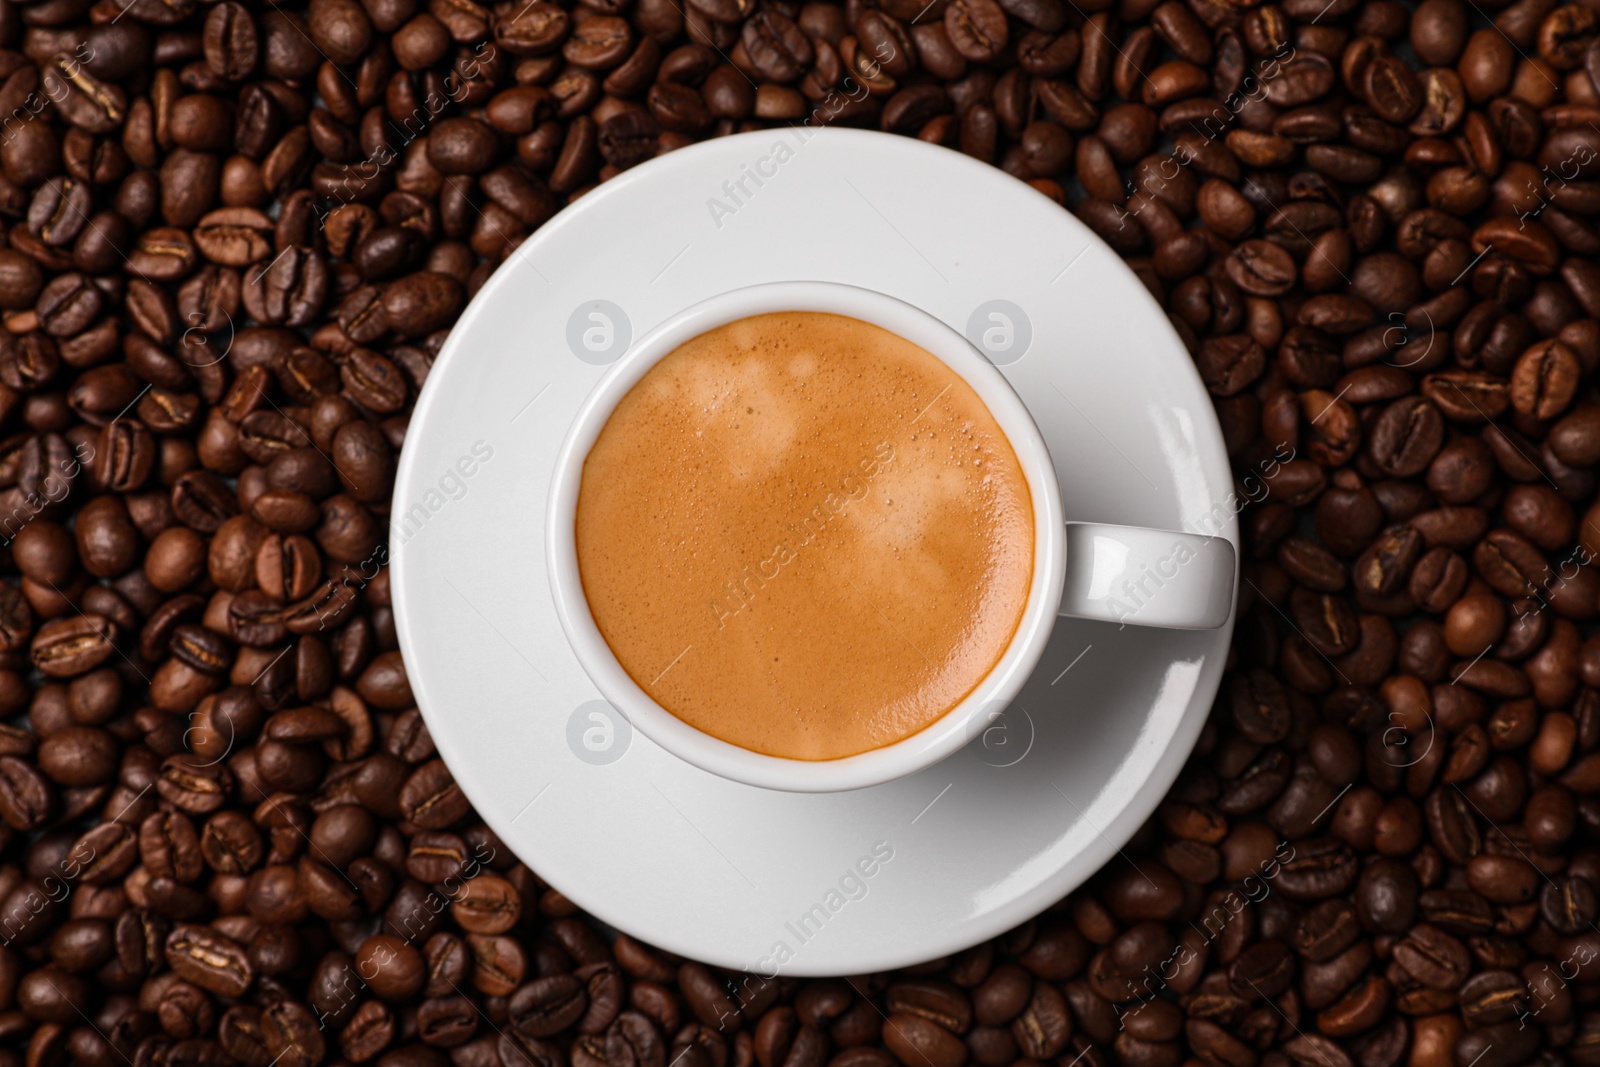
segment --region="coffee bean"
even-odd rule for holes
[[[1011,1032],[1020,1050],[1026,1055],[1048,1057],[1056,1055],[1064,1049],[1072,1030],[1071,1019],[1065,999],[1052,986],[1045,983],[1037,983],[1027,1005],[1011,1023]]]
[[[56,797],[47,780],[27,762],[14,756],[0,756],[0,816],[12,830],[22,832],[38,829],[53,813]]]
[[[1504,1022],[1465,1033],[1454,1043],[1454,1061],[1458,1066],[1481,1057],[1486,1067],[1515,1064],[1529,1058],[1537,1051],[1539,1036],[1525,1028],[1520,1030],[1514,1022]]]
[[[116,771],[117,747],[115,738],[105,731],[90,727],[67,727],[42,740],[36,752],[40,770],[58,785],[69,787],[98,785],[111,779]]]
[[[1527,1007],[1527,988],[1519,975],[1505,971],[1490,971],[1477,974],[1464,983],[1460,991],[1462,1013],[1465,1020],[1474,1028],[1493,1025],[1518,1017]]]
[[[1540,886],[1538,873],[1521,858],[1485,854],[1472,858],[1467,867],[1469,885],[1492,902],[1506,904],[1525,903],[1534,897]]]
[[[1465,946],[1459,941],[1439,928],[1425,924],[1416,927],[1394,947],[1395,960],[1409,975],[1430,988],[1441,989],[1454,989],[1460,985],[1471,966],[1471,958]]]
[[[1276,679],[1264,672],[1253,672],[1248,678],[1237,678],[1229,694],[1235,722],[1243,735],[1260,743],[1270,743],[1281,740],[1288,735],[1291,714],[1281,686]]]
[[[256,26],[247,9],[232,0],[212,8],[205,20],[203,35],[204,52],[207,65],[213,74],[231,81],[241,81],[249,75],[256,65],[259,55],[259,35]]]
[[[257,321],[274,325],[303,326],[310,322],[320,310],[326,297],[328,282],[326,263],[319,254],[299,246],[290,246],[263,267],[255,267],[245,273],[242,294],[244,306]]]
[[[1296,952],[1311,962],[1323,963],[1347,949],[1362,933],[1354,910],[1346,901],[1328,900],[1319,904],[1306,913],[1297,925],[1293,934],[1293,944]]]
[[[1287,945],[1280,941],[1268,940],[1254,945],[1233,962],[1228,971],[1229,984],[1240,996],[1267,998],[1277,996],[1292,984],[1295,972],[1294,959]]]
[[[1233,1067],[1249,1063],[1254,1054],[1250,1047],[1242,1042],[1217,1023],[1202,1018],[1189,1020],[1185,1027],[1185,1034],[1190,1045],[1205,1062],[1227,1065]]]
[[[957,1067],[966,1060],[966,1048],[957,1037],[930,1020],[914,1015],[893,1015],[884,1022],[883,1040],[893,1054],[907,1067],[914,1063],[930,1063],[937,1067]]]
[[[192,925],[178,925],[167,936],[164,949],[167,964],[184,979],[213,993],[224,996],[238,996],[248,989],[255,975],[242,946],[209,928]]]
[[[1353,854],[1339,842],[1324,837],[1306,842],[1303,847],[1297,847],[1294,857],[1283,865],[1279,878],[1281,888],[1294,899],[1318,900],[1344,892],[1354,881],[1357,873]]]
[[[420,992],[426,979],[426,972],[420,952],[410,944],[390,934],[378,934],[364,940],[355,956],[355,966],[376,995],[393,1003],[408,1000]]]
[[[953,0],[944,8],[944,25],[954,49],[971,62],[985,62],[997,55],[1005,46],[1009,35],[1005,11],[993,0]]]
[[[116,651],[114,643],[116,635],[115,624],[101,616],[82,615],[73,618],[57,620],[44,624],[33,637],[31,652],[32,661],[39,670],[50,677],[67,678],[83,674],[105,663]]]
[[[587,1006],[587,999],[583,986],[569,975],[554,975],[538,979],[520,988],[511,998],[509,1006],[509,1019],[516,1033],[523,1038],[547,1037],[566,1029],[583,1016]]]
[[[1228,277],[1244,291],[1256,296],[1276,296],[1287,292],[1294,284],[1296,277],[1295,263],[1284,250],[1267,241],[1253,240],[1240,245],[1226,262]]]

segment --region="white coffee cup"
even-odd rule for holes
[[[603,696],[640,731],[667,751],[705,770],[748,785],[798,792],[832,792],[872,786],[914,773],[954,753],[981,732],[984,716],[1013,699],[1039,662],[1058,615],[1153,627],[1204,629],[1221,626],[1231,613],[1237,568],[1233,547],[1227,539],[1136,527],[1065,521],[1056,470],[1037,425],[1002,373],[956,330],[916,307],[883,294],[844,284],[782,281],[722,293],[674,315],[635,342],[609,370],[582,405],[558,456],[547,509],[547,566],[558,617],[576,655]],[[960,375],[977,393],[1008,438],[1026,478],[1034,506],[1035,541],[1033,578],[1023,616],[1004,655],[978,686],[946,714],[916,734],[881,748],[836,760],[806,761],[765,755],[730,744],[687,724],[656,703],[623,669],[594,622],[582,588],[576,549],[575,518],[584,462],[617,404],[658,361],[695,336],[744,317],[783,311],[827,312],[870,322],[922,347]]]

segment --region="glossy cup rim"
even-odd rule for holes
[[[833,792],[868,787],[906,776],[948,757],[976,737],[1020,689],[1043,654],[1058,611],[1065,573],[1065,530],[1058,481],[1049,452],[1033,418],[1001,372],[956,330],[918,307],[879,292],[841,283],[793,280],[727,290],[670,316],[636,341],[606,373],[580,407],[559,452],[550,491],[546,523],[546,565],[559,621],[581,664],[605,699],[636,728],[662,748],[711,773],[753,786],[796,792]],[[812,311],[839,314],[875,324],[921,346],[957,373],[974,389],[1000,425],[1017,456],[1033,499],[1035,535],[1033,575],[1023,616],[1003,656],[973,691],[943,716],[915,734],[882,748],[834,760],[804,761],[756,753],[703,733],[660,706],[622,668],[594,621],[583,592],[577,564],[575,514],[583,463],[617,404],[650,368],[680,345],[716,327],[751,316],[782,311]]]

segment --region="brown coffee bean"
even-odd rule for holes
[[[390,934],[376,934],[362,942],[355,956],[355,966],[368,984],[377,996],[391,1002],[402,1002],[410,999],[420,992],[426,979],[426,972],[420,952],[407,942]]]
[[[53,814],[56,798],[48,782],[30,763],[14,756],[0,756],[0,816],[13,831],[24,832],[35,830],[44,824]]]
[[[913,1015],[893,1015],[884,1022],[883,1040],[893,1054],[907,1067],[915,1063],[931,1063],[936,1067],[959,1067],[966,1059],[966,1048],[958,1038],[932,1021]]]
[[[587,999],[583,985],[569,975],[554,975],[537,979],[522,987],[511,998],[509,1009],[510,1022],[518,1036],[524,1039],[546,1037],[556,1034],[575,1023],[587,1008]]]
[[[58,678],[68,678],[86,673],[106,662],[115,652],[116,627],[110,620],[100,616],[81,615],[75,617],[51,621],[43,625],[33,637],[31,655],[34,666],[47,676]]]
[[[1527,862],[1516,857],[1481,855],[1473,858],[1467,866],[1468,880],[1473,889],[1493,902],[1507,904],[1524,903],[1532,899],[1540,887],[1539,875]]]
[[[1421,473],[1433,459],[1443,442],[1443,423],[1437,409],[1422,398],[1410,398],[1396,401],[1388,406],[1374,425],[1368,448],[1373,460],[1381,469],[1395,477],[1410,477]]]
[[[1471,966],[1470,955],[1460,942],[1439,928],[1423,923],[1413,929],[1407,937],[1395,946],[1395,960],[1409,975],[1430,988],[1451,989],[1458,987]]]
[[[998,55],[1007,43],[1009,35],[1005,11],[993,0],[953,0],[944,7],[944,26],[953,46],[963,57],[972,62],[985,62]]]
[[[400,792],[400,805],[411,821],[425,828],[444,828],[454,823],[465,815],[468,809],[467,803],[442,760],[434,760],[420,766],[406,781]]]
[[[1228,277],[1245,292],[1260,296],[1275,296],[1287,292],[1294,284],[1296,272],[1293,260],[1280,248],[1266,241],[1254,240],[1241,244],[1227,261]]]
[[[217,995],[237,997],[243,995],[253,981],[254,972],[243,948],[236,942],[208,928],[194,925],[180,925],[174,927],[166,939],[164,949],[166,962],[175,972],[186,980]]]
[[[1576,355],[1558,340],[1530,347],[1519,359],[1511,375],[1510,402],[1517,411],[1525,415],[1543,419],[1555,418],[1571,404],[1581,370]]]

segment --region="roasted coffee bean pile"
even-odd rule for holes
[[[306,11],[220,0],[0,0],[0,571],[0,1067],[752,1067],[1181,1067],[1487,1067],[1600,1063],[1600,636],[1600,512],[1593,509],[1600,452],[1600,7],[1549,0],[1281,0],[809,0],[511,0],[314,0]],[[481,825],[432,747],[397,652],[384,551],[389,495],[410,407],[453,318],[508,250],[595,183],[698,138],[778,124],[833,122],[913,135],[989,161],[1069,207],[1122,253],[1171,314],[1215,400],[1238,475],[1247,571],[1237,638],[1222,696],[1180,784],[1119,860],[1048,914],[991,943],[907,972],[830,981],[727,975],[600,932]]]

